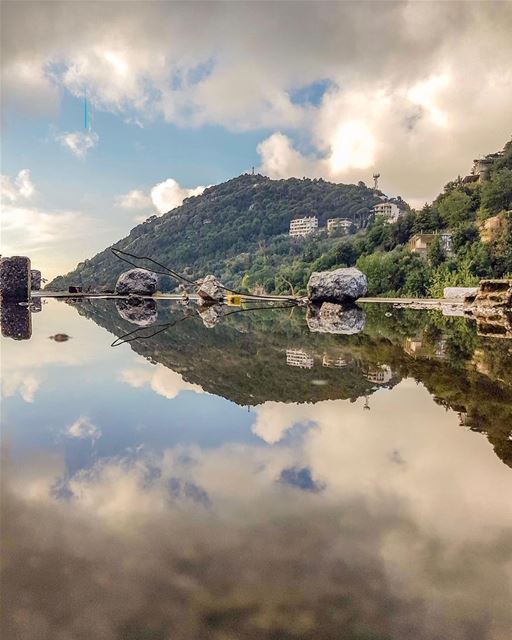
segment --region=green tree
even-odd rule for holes
[[[504,168],[492,174],[491,178],[483,183],[481,197],[481,204],[484,211],[484,216],[493,215],[503,210],[507,210],[512,209],[512,169]]]
[[[438,209],[442,219],[446,226],[450,227],[454,227],[461,223],[466,222],[474,216],[471,205],[472,203],[470,196],[460,189],[454,189],[447,196],[442,196],[438,204]]]

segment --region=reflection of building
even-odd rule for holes
[[[384,364],[374,368],[369,369],[365,374],[366,379],[373,383],[378,384],[387,384],[391,379],[393,374],[390,366]]]
[[[435,242],[438,238],[442,249],[448,256],[452,253],[452,235],[449,233],[433,233],[429,234],[416,234],[409,240],[409,247],[411,252],[419,254],[422,258],[428,258],[428,253],[434,242]]]
[[[311,217],[298,218],[290,221],[289,235],[293,237],[300,237],[308,235],[318,229],[318,218],[315,216],[309,216]]]
[[[325,354],[324,354],[322,362],[322,367],[333,368],[342,368],[348,365],[346,360],[340,357],[338,358],[332,358]]]
[[[383,216],[387,223],[393,223],[397,221],[401,214],[399,207],[395,203],[388,201],[387,201],[376,204],[373,209],[376,216]]]
[[[335,230],[340,229],[345,233],[349,233],[353,223],[350,219],[342,218],[332,218],[327,220],[327,228],[328,234]]]
[[[286,361],[288,366],[292,366],[301,368],[310,369],[313,367],[314,361],[314,357],[304,351],[300,350],[286,349]]]
[[[422,350],[423,345],[423,341],[421,337],[409,337],[405,339],[404,346],[404,351],[412,356],[420,355]]]

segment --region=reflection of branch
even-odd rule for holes
[[[149,335],[137,335],[137,333],[148,328],[144,327],[138,327],[132,331],[117,338],[111,343],[111,347],[116,347],[135,340],[140,340],[149,339],[178,324],[179,323],[197,316],[187,315],[175,321],[158,325],[152,328],[161,327]],[[222,317],[244,312],[250,312],[258,310],[268,310],[292,308],[298,305],[291,303],[290,304],[277,306],[265,306],[237,309],[224,314]]]

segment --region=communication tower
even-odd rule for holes
[[[378,181],[380,177],[380,173],[375,173],[373,174],[374,186],[374,190],[378,190]]]

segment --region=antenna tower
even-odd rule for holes
[[[378,181],[380,177],[380,173],[375,173],[373,174],[374,186],[374,190],[378,190]]]

